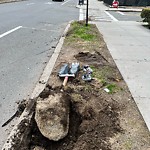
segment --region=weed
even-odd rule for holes
[[[109,66],[104,66],[99,68],[92,66],[91,67],[93,70],[93,77],[98,79],[99,81],[99,82],[103,83],[104,87],[106,84],[107,83],[109,83],[111,78],[111,77],[118,78],[116,77],[117,75],[115,73],[116,71],[113,67]]]
[[[105,74],[101,68],[101,70],[93,66],[91,66],[92,70],[93,70],[92,77],[97,78],[97,80],[103,84],[104,86],[107,82],[107,80]]]
[[[109,75],[110,77],[110,73],[112,76],[113,69],[108,66],[102,67],[104,68],[99,69],[93,66],[91,66],[91,67],[93,71],[92,77],[96,78],[97,80],[103,84],[103,86],[107,88],[108,90],[109,88],[109,93],[112,94],[120,90],[124,90],[123,89],[119,87],[114,83],[110,83],[108,80]]]
[[[108,89],[109,89],[109,93],[111,94],[116,92],[120,89],[116,84],[112,83],[113,84],[109,84],[105,87]]]

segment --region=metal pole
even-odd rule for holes
[[[86,26],[88,26],[88,7],[89,3],[88,5],[89,1],[90,0],[87,0],[87,4],[86,13]]]

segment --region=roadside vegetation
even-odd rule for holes
[[[92,41],[96,40],[96,33],[95,35],[92,31],[92,27],[91,26],[93,25],[89,24],[87,27],[83,22],[77,23],[79,22],[73,22],[72,25],[72,30],[70,38],[73,38],[73,40],[78,39],[82,40],[85,41],[83,40],[88,41]]]

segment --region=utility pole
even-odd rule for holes
[[[89,0],[87,0],[87,4],[86,13],[86,26],[88,26],[88,10]]]

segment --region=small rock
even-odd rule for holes
[[[63,138],[68,134],[69,124],[69,98],[68,100],[67,96],[63,96],[62,94],[55,94],[53,95],[48,95],[50,96],[46,99],[42,101],[37,101],[35,117],[35,119],[37,123],[37,125],[41,133],[50,140],[57,141]]]

